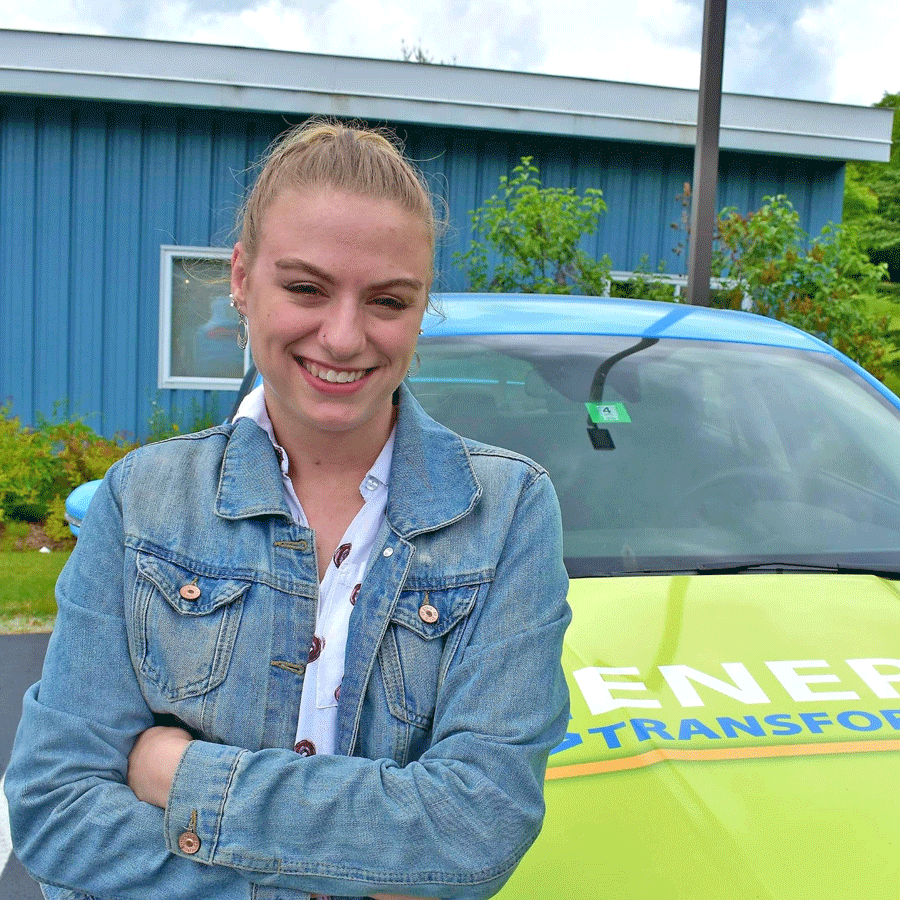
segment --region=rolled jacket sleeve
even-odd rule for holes
[[[417,760],[402,767],[390,760],[335,756],[299,757],[288,750],[268,749],[254,752],[195,740],[188,748],[174,779],[165,819],[167,845],[172,852],[197,862],[235,868],[259,884],[348,897],[386,892],[435,897],[484,898],[498,891],[539,832],[543,814],[543,785],[547,756],[563,737],[568,716],[568,694],[560,663],[562,638],[571,616],[566,602],[567,578],[562,562],[559,507],[546,473],[532,466],[506,526],[506,539],[488,590],[466,623],[464,636],[438,692],[430,748]],[[183,838],[186,831],[197,836],[185,852]],[[493,516],[489,498],[481,515]]]

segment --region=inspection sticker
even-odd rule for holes
[[[631,419],[623,403],[602,403],[586,402],[585,405],[591,421],[597,424],[620,423],[630,423]]]

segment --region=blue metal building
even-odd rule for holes
[[[236,211],[256,160],[281,130],[313,113],[352,117],[395,128],[446,204],[451,227],[439,248],[437,290],[466,289],[452,255],[470,244],[469,211],[481,204],[523,155],[533,156],[545,184],[601,188],[609,209],[585,249],[610,256],[617,271],[635,269],[643,255],[677,273],[684,260],[672,253],[682,209],[678,196],[692,176],[695,91],[516,73],[116,38],[0,31],[0,400],[26,423],[61,410],[104,432],[145,436],[153,409],[188,422],[200,411],[223,417],[230,407],[243,361],[228,342],[229,361],[204,368],[198,363],[196,333],[227,336],[230,326],[215,319],[228,288],[194,275],[194,265],[224,269]],[[810,233],[841,217],[844,160],[887,160],[893,111],[726,94],[722,112],[719,204],[750,211],[768,194],[787,193]],[[185,319],[179,290],[192,279],[211,320]]]

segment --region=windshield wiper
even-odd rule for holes
[[[891,579],[900,579],[900,571],[895,569],[869,566],[851,566],[839,564],[830,565],[796,562],[786,562],[775,560],[758,560],[740,563],[726,564],[703,564],[696,567],[696,574],[703,575],[736,574],[752,572],[795,573],[822,573],[871,575]]]

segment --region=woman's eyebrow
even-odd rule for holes
[[[284,258],[275,261],[274,266],[280,270],[300,270],[320,279],[333,284],[334,279],[326,272],[307,262],[298,258]]]
[[[407,287],[416,290],[420,290],[425,287],[424,283],[418,279],[401,277],[394,279],[390,279],[370,286],[372,290],[383,290],[398,287]]]
[[[328,283],[334,283],[333,277],[323,270],[301,259],[289,257],[274,261],[275,267],[280,270],[297,270],[305,272]],[[414,278],[399,277],[379,282],[370,286],[372,290],[384,290],[399,287],[405,287],[415,290],[422,290],[425,286],[424,282]]]

